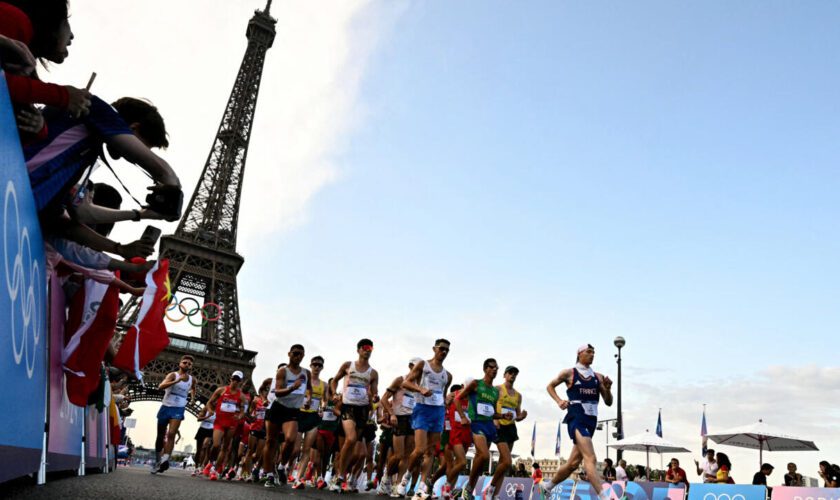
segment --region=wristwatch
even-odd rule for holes
[[[132,211],[134,215],[132,219],[134,221],[140,221],[141,219],[141,213],[139,210],[135,209],[132,210]]]

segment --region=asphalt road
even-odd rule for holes
[[[188,471],[180,469],[171,469],[161,475],[150,475],[148,468],[130,467],[121,467],[111,474],[96,474],[83,477],[68,477],[50,480],[45,485],[39,486],[20,484],[2,488],[0,497],[5,498],[48,499],[93,499],[97,500],[112,499],[165,499],[188,500],[229,499],[244,500],[277,498],[291,496],[300,498],[337,499],[338,495],[324,491],[312,490],[293,490],[288,486],[269,489],[257,484],[221,481],[212,481],[199,477],[191,477]],[[373,491],[350,496],[373,497]]]

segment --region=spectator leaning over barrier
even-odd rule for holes
[[[665,475],[664,481],[673,484],[688,484],[686,472],[680,467],[678,458],[672,458],[670,462],[669,467]]]
[[[803,480],[802,475],[797,472],[797,468],[796,464],[791,462],[787,464],[787,472],[784,476],[784,486],[790,486],[799,487],[803,486]]]
[[[626,461],[622,459],[623,460],[619,460],[615,470],[615,476],[617,481],[628,481],[628,475],[626,471]]]
[[[702,477],[704,483],[711,483],[716,482],[717,473],[719,466],[715,458],[715,450],[711,449],[707,449],[704,457],[701,462],[695,461],[697,475]]]
[[[69,22],[67,0],[7,0],[0,3],[0,34],[28,47],[33,58],[60,64],[67,58],[73,37]],[[18,66],[7,67],[7,81],[10,97],[16,109],[16,115],[24,144],[36,139],[43,139],[47,133],[42,116],[33,104],[43,104],[55,107],[77,117],[87,114],[90,106],[90,95],[88,91],[71,86],[63,86],[40,81],[35,71],[35,65],[27,62]]]
[[[98,251],[104,251],[127,258],[148,256],[153,250],[152,246],[138,241],[127,248],[102,236],[70,216],[67,208],[80,205],[80,199],[70,197],[73,188],[85,175],[103,153],[102,146],[106,143],[111,157],[125,159],[140,166],[157,182],[149,190],[170,197],[182,197],[179,179],[167,162],[148,149],[168,146],[163,120],[155,107],[139,99],[125,98],[118,100],[113,107],[94,96],[90,115],[82,119],[74,119],[54,109],[45,111],[49,129],[48,138],[23,149],[42,228],[58,237],[69,239]],[[180,217],[180,202],[172,213],[162,214],[168,220],[175,220]]]
[[[726,454],[718,452],[716,456],[716,461],[718,465],[718,468],[714,482],[721,483],[734,484],[734,481],[730,475],[732,466],[731,462]]]
[[[765,463],[761,465],[760,469],[754,476],[752,482],[753,485],[760,485],[767,486],[767,478],[772,472],[774,468],[771,464]],[[770,490],[770,488],[767,489]]]
[[[24,42],[0,34],[0,63],[2,63],[2,69],[11,73],[20,74],[31,74],[35,69],[36,60],[27,46]]]
[[[603,475],[605,481],[610,483],[616,481],[616,470],[613,466],[613,461],[609,458],[604,459]]]

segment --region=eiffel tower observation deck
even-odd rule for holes
[[[178,363],[183,353],[195,356],[194,375],[197,380],[197,401],[192,401],[186,409],[196,415],[216,387],[226,384],[233,370],[244,371],[246,387],[252,384],[250,380],[255,364],[256,352],[244,349],[238,304],[237,275],[245,260],[236,250],[238,220],[247,155],[266,54],[274,41],[276,20],[269,15],[272,1],[268,0],[264,9],[255,11],[247,26],[246,35],[248,44],[217,132],[199,180],[175,233],[161,237],[160,258],[170,260],[170,278],[173,294],[188,294],[204,304],[217,304],[222,312],[218,321],[205,322],[199,338],[170,333],[170,344],[160,356],[144,368],[144,381],[133,384],[129,390],[134,401],[160,401],[164,392],[156,388],[167,374],[178,369]],[[131,300],[120,311],[119,327],[123,332],[137,315],[137,300]]]

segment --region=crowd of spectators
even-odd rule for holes
[[[22,149],[44,239],[49,273],[60,270],[61,282],[68,300],[87,278],[115,286],[123,293],[142,295],[144,288],[144,274],[154,263],[144,260],[153,253],[158,233],[152,229],[134,241],[120,242],[110,238],[110,231],[117,222],[147,219],[178,220],[184,195],[178,177],[167,162],[151,151],[155,148],[167,148],[168,138],[163,118],[152,103],[135,97],[120,97],[110,104],[87,89],[45,81],[41,76],[54,64],[66,64],[75,35],[70,25],[68,0],[0,0],[0,58],[16,120]],[[152,180],[145,206],[123,210],[120,192],[109,184],[91,182],[91,173],[102,163],[110,169],[109,159],[123,158],[144,170]]]

